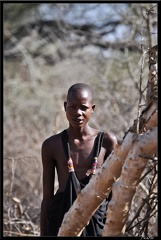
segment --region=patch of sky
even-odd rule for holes
[[[41,4],[39,7],[39,11],[41,15],[41,17],[45,20],[54,20],[59,19],[60,15],[60,14],[59,10],[50,3],[44,3],[46,4]]]
[[[98,26],[95,30],[96,32],[107,31],[107,35],[106,33],[102,38],[102,40],[110,42],[116,42],[119,38],[119,40],[124,38],[128,33],[128,27],[124,24],[119,24],[116,28],[115,26],[115,31],[110,33],[110,29],[111,31],[113,27],[110,23],[108,26],[108,23],[119,21],[121,21],[122,15],[122,14],[126,9],[129,5],[126,3],[84,3],[60,4],[58,4],[45,3],[40,5],[40,12],[46,20],[54,20],[58,19],[58,20],[62,19],[69,23],[77,25],[88,24]],[[108,56],[108,52],[104,55]],[[90,48],[90,50],[95,50]]]
[[[120,13],[122,11],[127,7],[127,4],[107,4],[101,3],[97,4],[89,3],[75,3],[70,5],[68,4],[60,4],[63,7],[59,7],[58,8],[59,4],[55,5],[54,5],[50,3],[45,3],[40,5],[39,10],[42,15],[43,15],[44,19],[48,20],[64,18],[64,20],[68,21],[68,22],[80,25],[83,24],[94,24],[98,26],[101,26],[104,22],[105,21],[113,21],[120,20],[120,14],[118,14],[118,8]],[[64,5],[64,10],[66,6],[68,10],[69,11],[64,11],[64,14],[61,13]]]
[[[72,10],[67,13],[67,15],[65,15],[65,19],[70,22],[76,24],[80,25],[83,24],[92,24],[98,26],[98,27],[102,26],[103,23],[107,21],[113,21],[120,20],[120,18],[119,14],[116,14],[114,5],[112,4],[91,4],[87,3],[89,4],[73,4],[73,6]]]

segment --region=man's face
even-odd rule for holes
[[[67,118],[71,126],[72,126],[75,128],[80,128],[84,127],[89,120],[94,110],[95,106],[93,103],[92,103],[90,94],[85,90],[80,90],[78,91],[72,95],[70,95],[68,101],[64,103],[64,105],[66,113]]]

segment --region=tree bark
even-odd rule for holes
[[[132,199],[134,195],[140,179],[140,177],[147,163],[148,159],[143,156],[147,155],[151,156],[157,152],[157,91],[157,81],[158,83],[157,74],[157,50],[156,46],[149,50],[149,77],[147,87],[147,106],[143,111],[140,119],[140,123],[144,125],[139,127],[140,131],[137,139],[130,150],[128,155],[123,166],[120,178],[113,184],[112,189],[113,196],[110,202],[108,207],[106,223],[103,232],[103,236],[121,236],[125,233],[126,225],[125,225],[130,207]]]
[[[119,179],[113,184],[112,189],[112,194],[113,192],[112,198],[108,206],[107,217],[105,226],[103,232],[102,236],[120,236],[124,234],[125,230],[125,225],[130,207],[132,199],[134,195],[140,179],[140,177],[147,163],[148,159],[141,157],[143,153],[149,155],[153,155],[157,150],[157,127],[150,130],[152,131],[148,131],[143,135],[139,135],[129,152],[122,169],[121,175]]]

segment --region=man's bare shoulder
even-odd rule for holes
[[[61,138],[62,132],[61,132],[57,134],[55,134],[53,135],[44,140],[42,144],[42,147],[49,148],[52,146],[54,145],[52,144],[56,145],[59,144]]]
[[[109,144],[113,146],[111,147],[115,147],[116,146],[118,142],[116,136],[111,132],[109,132],[105,131],[104,134],[104,143],[108,145],[109,145]]]

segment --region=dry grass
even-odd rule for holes
[[[32,235],[34,236],[39,235],[39,230],[40,206],[42,194],[41,181],[42,173],[42,169],[40,159],[36,158],[17,158],[19,159],[11,158],[5,158],[4,161],[4,236],[23,236]]]

